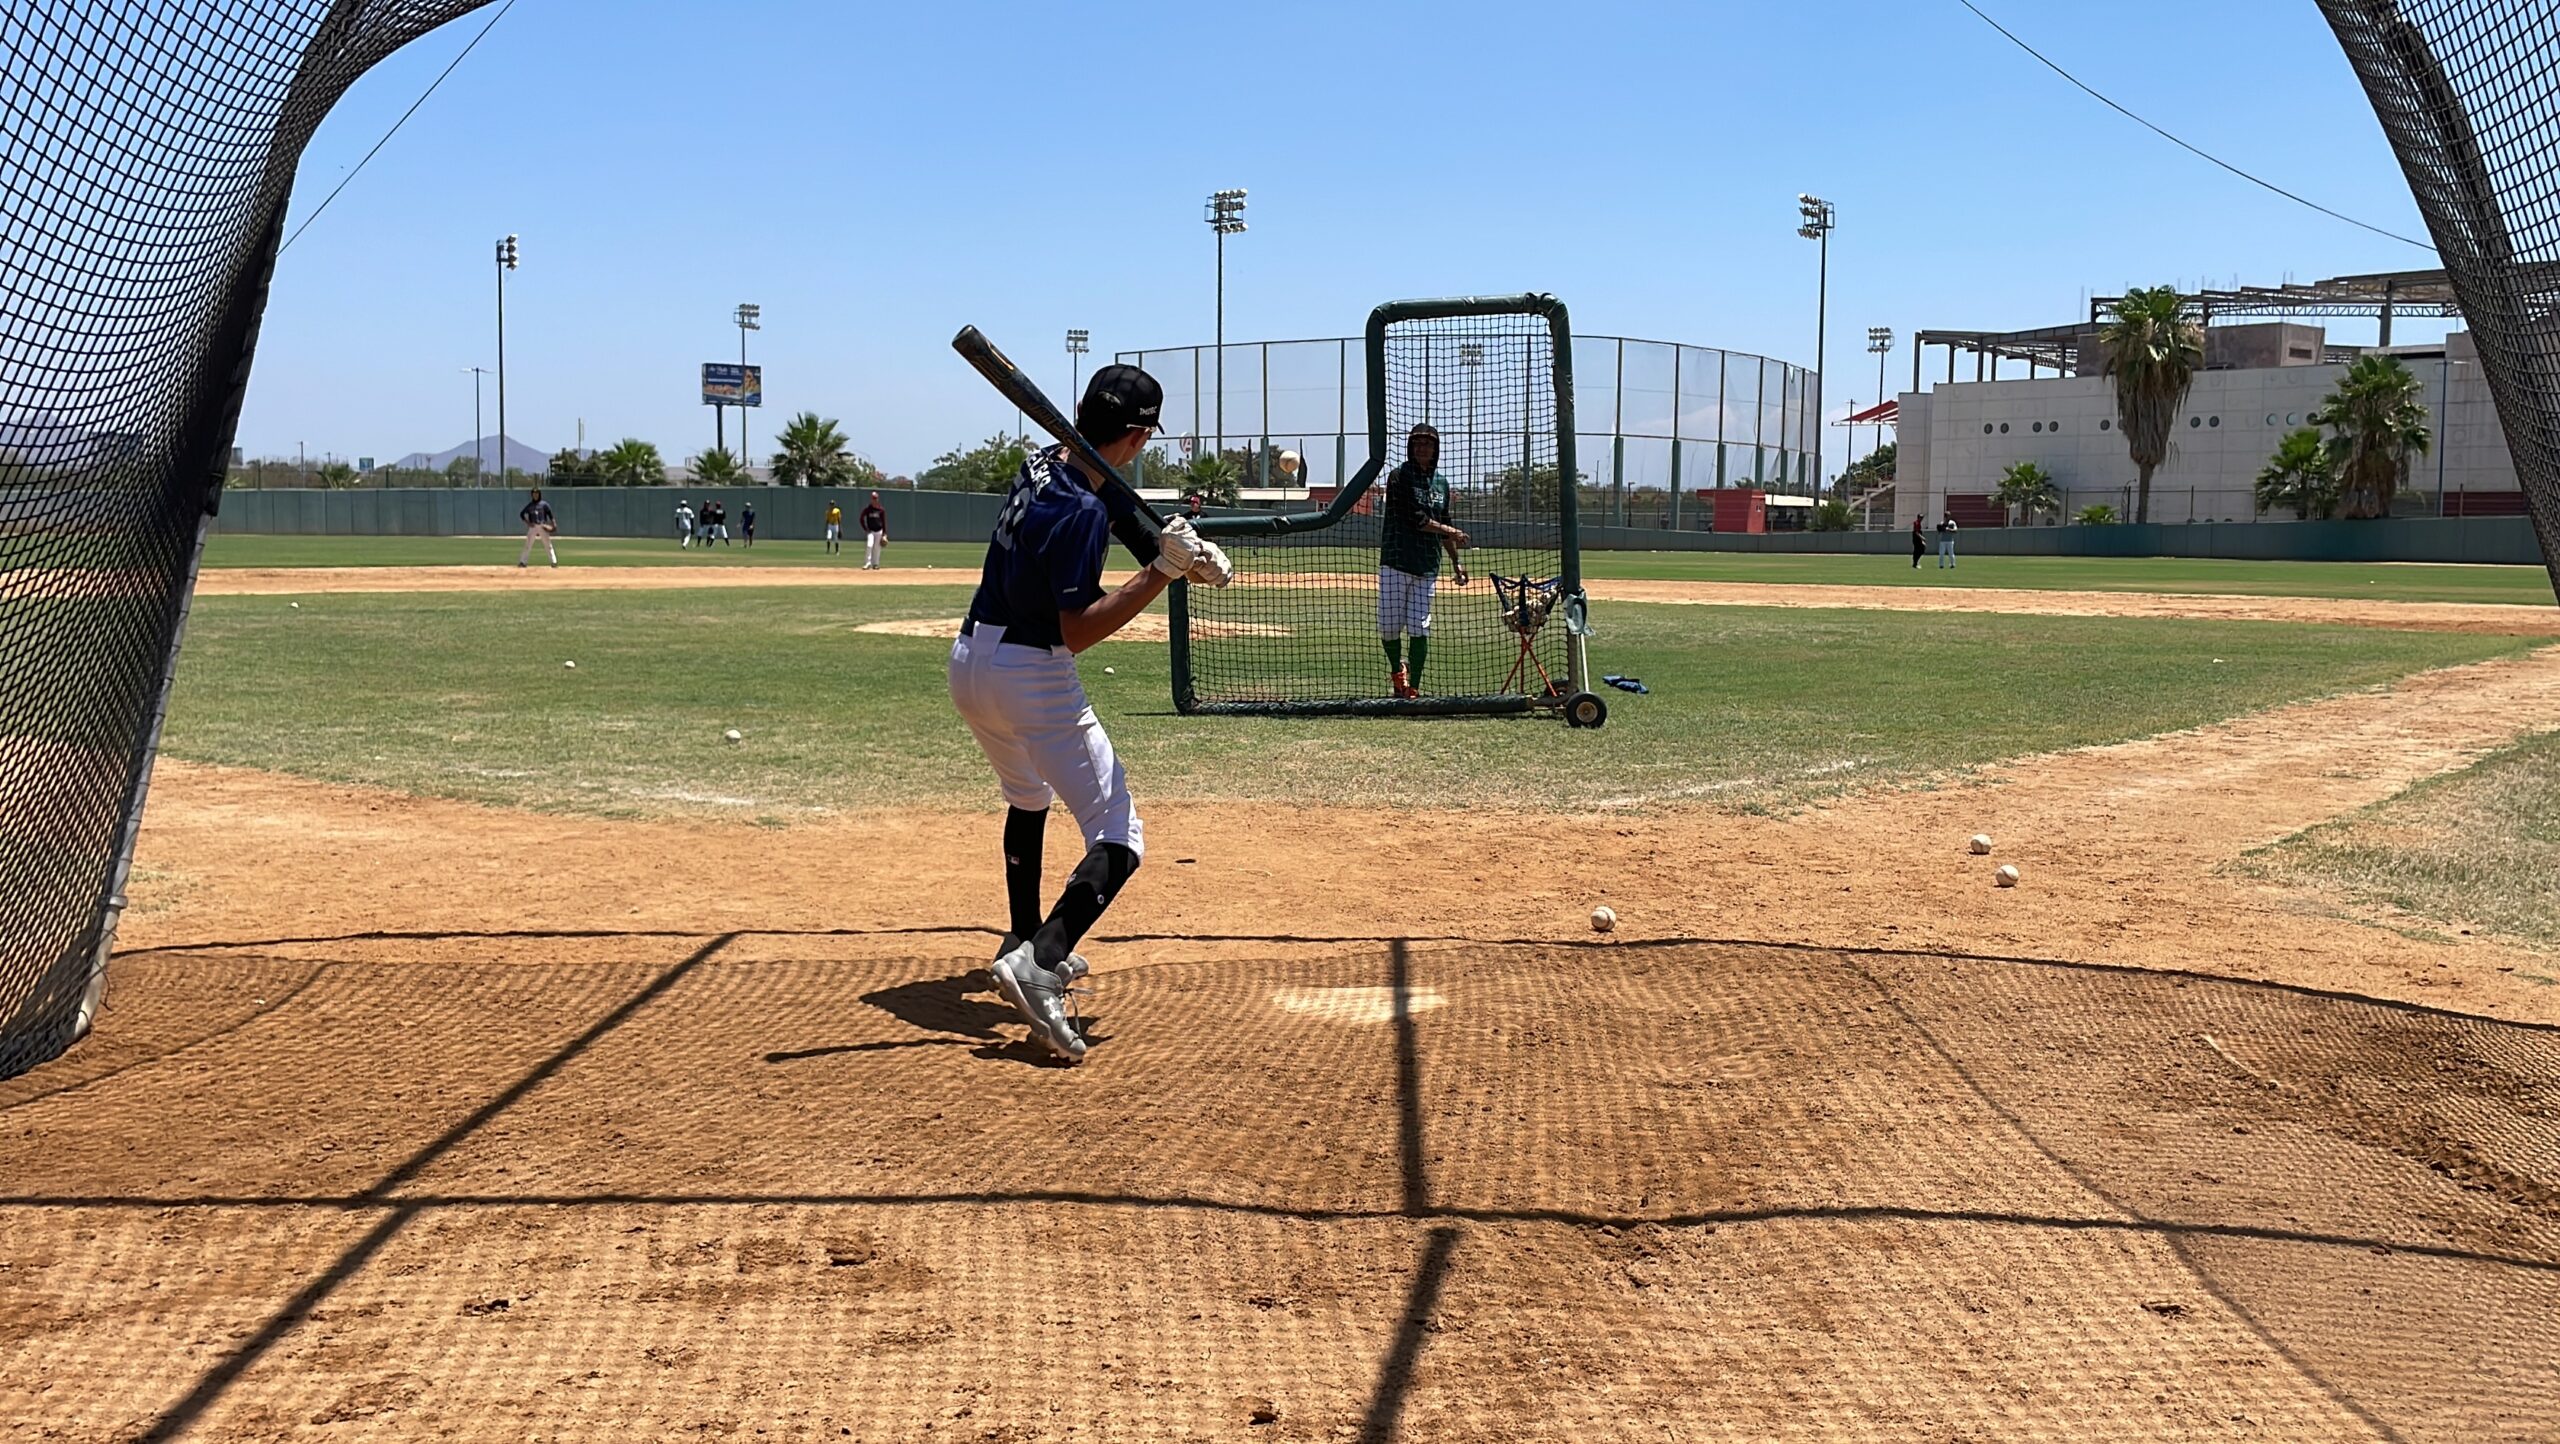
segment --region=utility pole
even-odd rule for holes
[[[1222,455],[1224,438],[1223,417],[1224,386],[1223,379],[1223,247],[1226,236],[1245,232],[1246,189],[1234,188],[1213,192],[1204,207],[1204,221],[1212,227],[1217,239],[1217,274],[1215,336],[1217,355],[1215,371],[1216,398],[1214,419],[1216,440],[1213,455]]]
[[[1836,223],[1835,210],[1829,202],[1808,194],[1800,194],[1800,237],[1817,241],[1820,246],[1817,312],[1817,351],[1815,372],[1812,382],[1811,414],[1813,419],[1814,457],[1813,479],[1816,490],[1820,490],[1823,480],[1822,392],[1825,366],[1825,334],[1827,330],[1827,260],[1828,238]]]
[[[736,321],[741,333],[740,389],[741,437],[739,459],[742,472],[749,466],[749,448],[746,368],[748,355],[748,332],[760,329],[761,306],[750,303],[741,303],[736,310]]]
[[[488,374],[488,369],[475,366],[461,369],[474,376],[475,484],[479,484],[479,476],[485,473],[486,463],[481,401],[482,395],[481,377]]]
[[[1888,327],[1877,326],[1868,329],[1868,350],[1878,357],[1878,377],[1877,404],[1881,407],[1884,397],[1886,358],[1894,346],[1894,332]],[[1880,450],[1883,444],[1882,432],[1885,426],[1880,416],[1876,423],[1875,448]]]
[[[507,468],[507,444],[504,295],[506,274],[518,268],[518,236],[509,233],[496,244],[497,281],[497,379],[499,432],[498,481],[503,486]]]

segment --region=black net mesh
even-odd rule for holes
[[[1524,580],[1533,595],[1565,581],[1568,493],[1559,485],[1558,361],[1547,316],[1525,311],[1394,320],[1369,361],[1383,379],[1384,450],[1372,486],[1336,524],[1310,530],[1222,538],[1237,567],[1234,584],[1220,591],[1189,587],[1180,612],[1185,635],[1176,687],[1190,709],[1209,712],[1510,710],[1565,687],[1567,643],[1564,610],[1533,617],[1507,598]],[[1423,542],[1389,536],[1387,495],[1397,469],[1409,464],[1412,429],[1427,422],[1439,432],[1438,476],[1446,482],[1449,521],[1467,534],[1464,585],[1446,554]],[[1428,635],[1427,659],[1412,683],[1419,698],[1397,700],[1384,639],[1394,634],[1410,669],[1412,635]]]
[[[323,0],[154,0],[112,5],[21,0],[0,11],[0,183],[8,224],[0,245],[0,671],[0,1077],[55,1055],[83,1029],[113,923],[204,520],[217,498],[294,170],[302,148],[332,103],[367,67],[413,37],[483,2],[329,3]]]
[[[2560,11],[2547,0],[2320,0],[2404,166],[2474,338],[2555,585],[2560,585],[2560,81]]]

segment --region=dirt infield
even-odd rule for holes
[[[2531,636],[2560,636],[2560,607],[2101,592],[1616,580],[1590,583],[1593,600],[1679,604],[1947,611],[2007,614],[2289,621]],[[519,570],[512,567],[443,566],[208,570],[199,579],[200,595],[300,595],[324,593],[488,591],[509,588],[551,591],[749,587],[969,585],[975,574],[959,569],[921,568],[869,570],[814,567],[633,567]],[[1288,584],[1320,587],[1363,583],[1367,578],[1292,574]]]
[[[474,807],[225,768],[162,764],[101,1033],[0,1092],[0,1417],[43,1439],[633,1439],[689,1434],[878,1440],[2549,1439],[2560,1382],[2560,989],[2550,957],[2479,938],[2419,939],[2225,872],[2241,850],[2384,796],[2560,718],[2560,648],[2159,738],[2020,761],[1934,792],[1859,795],[1788,818],[1718,814],[1655,798],[1570,817],[1152,804],[1148,860],[1098,940],[1088,1065],[1046,1068],[977,976],[1000,907],[994,814],[977,807],[839,817],[788,829],[699,821],[613,823]],[[1583,920],[1603,900],[1623,919],[1606,943]]]

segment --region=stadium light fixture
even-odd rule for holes
[[[1216,353],[1215,384],[1217,392],[1214,421],[1216,437],[1214,455],[1223,455],[1223,409],[1224,393],[1223,370],[1223,246],[1227,236],[1247,231],[1245,219],[1247,191],[1241,187],[1212,192],[1204,206],[1204,222],[1210,225],[1216,237],[1217,257],[1215,336]]]
[[[495,258],[497,273],[497,365],[496,369],[499,431],[498,482],[504,486],[507,470],[505,448],[507,444],[505,334],[504,295],[507,274],[519,268],[518,235],[508,233],[495,244]]]
[[[740,439],[739,460],[742,471],[749,469],[748,412],[746,401],[747,332],[760,330],[761,306],[753,303],[741,303],[736,307],[735,320],[741,332],[740,419]]]
[[[1071,408],[1079,401],[1081,357],[1089,352],[1090,332],[1085,328],[1069,328],[1065,333],[1065,348],[1071,359],[1071,386],[1068,395],[1068,403]]]
[[[1880,407],[1884,399],[1886,357],[1894,347],[1895,339],[1893,331],[1888,327],[1877,326],[1868,328],[1868,351],[1878,357],[1878,372],[1877,402]],[[1882,434],[1884,424],[1880,416],[1876,424],[1875,448],[1880,450],[1883,444]]]
[[[1818,491],[1823,481],[1822,395],[1826,357],[1825,334],[1827,327],[1827,260],[1828,238],[1836,223],[1836,214],[1830,202],[1808,194],[1799,194],[1801,224],[1798,233],[1801,237],[1818,242],[1820,247],[1817,301],[1817,353],[1812,386],[1811,411],[1814,421],[1814,482]]]

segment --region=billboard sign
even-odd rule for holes
[[[761,407],[762,401],[761,367],[726,363],[704,363],[701,368],[702,404],[717,406]]]

